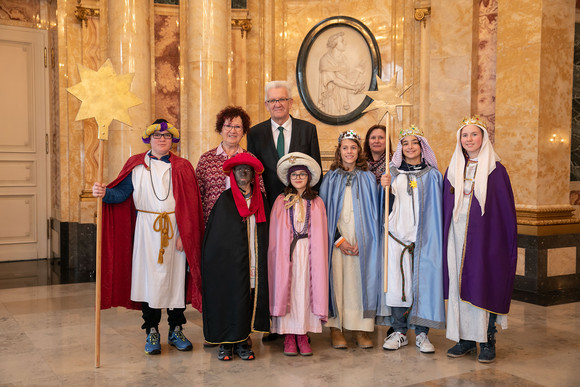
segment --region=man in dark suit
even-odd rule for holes
[[[276,168],[278,160],[285,154],[292,152],[301,152],[313,157],[321,166],[321,161],[316,126],[306,121],[291,117],[289,113],[293,103],[290,86],[286,81],[272,81],[265,86],[265,105],[271,116],[271,119],[260,123],[251,128],[247,137],[247,149],[257,157],[265,167],[263,178],[267,196],[271,209],[278,195],[283,192],[284,186],[278,179]],[[319,184],[313,188],[318,190]]]

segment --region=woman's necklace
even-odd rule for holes
[[[471,182],[471,186],[468,192],[466,192],[465,185],[464,187],[464,195],[468,196],[472,194],[474,190],[475,180],[475,173],[477,169],[477,161],[468,160],[467,164],[464,170],[464,183],[465,184],[465,182]],[[473,164],[475,164],[473,176],[470,178],[467,177],[467,172]]]
[[[171,177],[169,180],[169,187],[166,195],[165,198],[161,199],[157,194],[155,188],[152,177],[151,164],[152,166],[151,156],[149,159],[149,165],[147,169],[149,171],[150,179],[153,191],[156,198],[160,201],[164,201],[168,199],[169,194],[171,191]],[[170,166],[169,170],[170,176],[171,174],[171,168]]]

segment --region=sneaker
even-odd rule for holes
[[[156,329],[155,328],[151,328],[150,332],[147,336],[145,347],[145,353],[150,355],[159,354],[161,353],[160,336]]]
[[[405,334],[404,334],[400,332],[395,332],[390,335],[384,340],[383,348],[387,350],[396,350],[403,346],[409,345],[408,344],[408,340]]]
[[[474,341],[466,340],[461,340],[453,347],[447,351],[447,356],[455,358],[461,357],[466,355],[477,351],[476,347],[476,343]]]
[[[192,343],[185,337],[180,326],[176,326],[173,331],[169,331],[168,340],[169,345],[174,346],[181,351],[188,351],[193,349]]]
[[[297,342],[300,354],[303,356],[311,356],[313,353],[311,347],[309,343],[309,337],[305,334],[303,335],[297,335]]]
[[[298,352],[296,340],[296,335],[292,334],[285,334],[284,337],[284,354],[287,356],[295,356],[299,353]]]
[[[436,352],[434,347],[430,341],[426,333],[423,332],[416,336],[416,345],[420,350],[420,352],[425,353],[432,353]]]

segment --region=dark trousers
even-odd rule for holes
[[[405,313],[409,307],[391,307],[392,317],[392,327],[394,331],[406,334],[408,329],[408,320],[406,315],[405,317]],[[426,327],[417,325],[415,327],[415,333],[417,336],[422,333],[428,334],[430,328]]]
[[[155,328],[159,333],[159,329],[158,327],[161,320],[161,309],[150,308],[147,302],[142,302],[142,317],[144,322],[141,328],[146,330],[146,333],[149,335],[151,328]],[[174,308],[172,309],[167,309],[168,320],[170,331],[174,330],[176,326],[180,326],[186,323],[186,319],[184,315],[185,308]]]

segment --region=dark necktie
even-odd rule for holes
[[[284,129],[281,125],[279,128],[278,126],[279,133],[277,141],[277,151],[279,158],[282,158],[283,157],[285,152],[284,135],[283,131]]]

